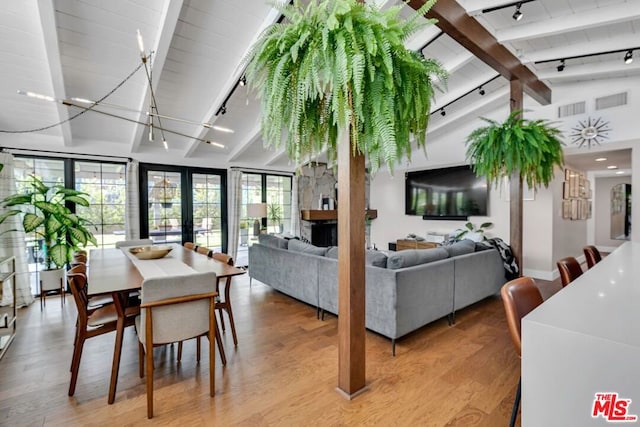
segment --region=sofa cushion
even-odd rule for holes
[[[470,240],[466,239],[457,242],[449,246],[445,246],[444,249],[449,253],[449,257],[453,257],[470,253],[473,253],[475,250],[475,242]]]
[[[288,249],[288,240],[279,237],[274,235],[264,234],[259,234],[258,239],[259,243],[266,246],[278,248],[283,249]]]
[[[366,265],[369,265],[383,268],[387,268],[387,255],[379,251],[375,250],[366,250]]]
[[[398,269],[445,259],[449,257],[448,252],[443,248],[433,248],[431,249],[403,250],[390,254],[387,258],[387,269]]]
[[[378,267],[385,268],[387,267],[387,255],[382,252],[375,250],[366,250],[366,255],[365,264]],[[332,246],[327,250],[326,257],[329,258],[338,259],[338,246]]]
[[[325,256],[327,249],[326,247],[319,247],[297,240],[293,239],[289,241],[288,246],[288,250],[300,253],[306,253],[321,256]]]

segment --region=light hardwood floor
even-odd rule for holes
[[[209,398],[206,346],[203,346],[203,364],[195,364],[195,342],[186,342],[181,365],[175,362],[176,346],[155,349],[155,410],[152,422],[159,425],[280,426],[320,425],[327,426],[507,426],[519,374],[519,363],[508,334],[500,297],[492,297],[457,313],[455,326],[449,327],[443,318],[398,341],[396,358],[391,356],[390,340],[373,333],[367,332],[367,392],[349,402],[337,393],[337,317],[328,314],[324,321],[316,320],[316,309],[283,295],[255,280],[250,288],[247,276],[235,278],[232,294],[239,344],[235,350],[229,328],[224,335],[228,364],[223,368],[216,355],[216,397]],[[137,376],[137,339],[132,327],[126,330],[116,402],[108,406],[107,397],[114,333],[87,340],[85,345],[75,397],[67,396],[76,310],[72,299],[69,295],[62,310],[57,297],[49,298],[44,312],[35,304],[19,311],[18,337],[0,363],[0,425],[15,426],[60,425],[132,426],[147,423],[144,380]]]

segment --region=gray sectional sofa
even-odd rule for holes
[[[419,250],[409,250],[385,254],[378,251],[367,251],[365,324],[367,328],[391,339],[393,355],[395,352],[395,340],[431,322],[446,316],[452,316],[456,311],[498,292],[501,286],[506,282],[501,258],[495,249],[475,252],[475,244],[470,241],[462,241],[448,247]],[[337,248],[321,248],[295,240],[288,241],[274,236],[265,236],[249,248],[249,276],[272,287],[277,290],[313,306],[320,311],[338,312]]]

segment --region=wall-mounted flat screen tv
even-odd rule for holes
[[[406,172],[405,189],[405,214],[423,216],[423,219],[438,219],[463,220],[470,216],[487,216],[488,185],[485,178],[477,178],[469,165],[464,166],[452,167],[411,172]]]

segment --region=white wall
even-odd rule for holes
[[[387,249],[387,244],[403,238],[411,233],[424,237],[429,232],[440,232],[449,233],[462,226],[468,221],[455,221],[423,220],[421,216],[411,216],[405,215],[405,180],[403,172],[397,172],[391,177],[387,171],[381,171],[374,176],[371,181],[370,206],[378,211],[378,218],[372,222],[371,232],[372,240],[379,249]],[[491,190],[489,196],[488,217],[469,217],[469,221],[477,225],[489,221],[495,224],[485,234],[490,237],[499,237],[508,242],[509,236],[509,218],[508,203],[500,199],[500,194],[498,190]]]
[[[452,166],[465,163],[466,148],[464,142],[471,131],[482,124],[478,120],[458,119],[446,124],[436,117],[431,126],[436,131],[428,133],[427,156],[420,151],[415,152],[411,162],[398,169],[393,178],[385,171],[381,171],[371,180],[371,207],[378,210],[378,218],[372,224],[372,240],[380,248],[385,249],[388,243],[412,233],[423,236],[429,231],[451,231],[463,225],[465,221],[424,221],[420,217],[404,216],[404,170],[416,170]],[[636,129],[631,125],[637,120],[640,103],[640,79],[622,78],[567,85],[553,85],[553,105],[539,106],[529,98],[525,97],[526,118],[544,118],[557,122],[557,126],[564,130],[568,150],[578,150],[570,142],[571,129],[581,119],[600,117],[610,122],[611,131],[600,149],[630,148],[640,142]],[[574,221],[562,219],[562,172],[556,172],[556,178],[548,189],[537,189],[534,201],[524,201],[523,263],[524,273],[544,279],[557,277],[556,260],[566,256],[582,257],[582,249],[587,243],[587,221]],[[489,217],[471,217],[470,222],[479,223],[488,220],[495,224],[487,234],[509,241],[509,204],[497,189],[490,192]],[[595,98],[628,91],[628,105],[595,111]],[[502,121],[508,113],[508,95],[479,111],[478,115]],[[586,100],[587,108],[585,114],[557,120],[557,106]],[[640,187],[640,149],[633,151],[632,179],[636,189]],[[640,209],[632,209],[633,223],[640,224]],[[640,207],[640,192],[633,192],[632,205]],[[640,242],[640,226],[632,229],[632,239]]]

